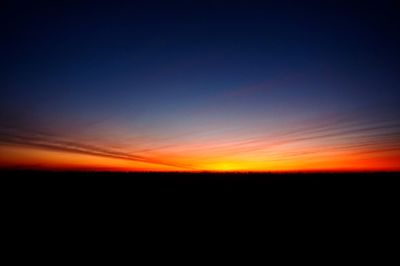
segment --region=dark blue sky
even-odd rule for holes
[[[228,128],[243,129],[256,135],[266,131],[263,122],[279,128],[282,123],[291,123],[335,113],[360,112],[363,119],[394,119],[400,112],[397,106],[400,99],[399,76],[400,42],[398,9],[393,1],[122,1],[7,1],[2,6],[3,41],[1,45],[2,53],[1,124],[19,123],[25,128],[65,134],[80,125],[102,124],[100,130],[111,136],[130,135],[159,135],[163,132],[171,137],[200,128],[211,134],[208,126],[214,123],[220,125],[219,136]]]

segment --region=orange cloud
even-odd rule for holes
[[[119,138],[105,140],[98,137],[84,141],[72,134],[64,136],[15,128],[0,128],[0,167],[63,169],[134,171],[299,171],[384,171],[400,170],[400,124],[395,120],[380,120],[372,121],[360,119],[356,114],[347,115],[343,114],[302,121],[284,126],[271,124],[270,127],[257,127],[255,132],[238,127],[227,127],[215,125],[196,130],[187,126],[186,132],[167,133],[154,131],[152,135],[145,135],[132,138],[126,137],[124,142]]]

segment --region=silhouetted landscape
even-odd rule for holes
[[[194,232],[197,237],[210,236],[210,228],[218,232],[223,232],[227,239],[236,239],[238,231],[256,236],[262,233],[273,234],[283,241],[280,236],[282,232],[289,235],[299,231],[304,237],[308,237],[310,230],[322,239],[328,240],[327,236],[340,238],[346,235],[344,228],[352,233],[357,232],[359,239],[368,239],[371,235],[371,231],[391,233],[397,226],[397,213],[399,198],[400,174],[395,172],[375,173],[279,173],[142,173],[94,172],[73,172],[27,171],[2,171],[1,186],[8,221],[24,234],[34,234],[33,240],[41,238],[41,230],[53,232],[53,228],[67,237],[79,237],[89,231],[94,239],[102,239],[104,228],[123,236],[129,231],[144,234],[146,240],[148,232],[156,234],[168,232],[167,242],[175,237],[176,230]]]
[[[153,246],[164,250],[176,243],[198,252],[197,256],[186,256],[197,263],[208,249],[236,260],[238,252],[229,246],[257,248],[267,261],[276,253],[264,244],[268,242],[285,254],[278,259],[289,257],[302,262],[287,246],[306,247],[302,255],[331,262],[341,251],[369,261],[377,246],[388,245],[375,264],[382,265],[389,249],[397,256],[396,241],[400,221],[397,217],[400,199],[400,21],[398,1],[389,0],[377,1],[297,1],[223,1],[108,0],[85,1],[6,1],[0,7],[2,23],[0,98],[0,180],[4,252],[15,265],[21,259],[36,262],[75,260],[73,253],[103,260],[108,254],[115,265],[120,257],[108,252],[111,246],[124,251],[136,261],[141,248],[148,249],[145,262],[152,258],[168,259]],[[185,258],[186,250],[174,247],[174,256]],[[318,249],[331,249],[331,254],[325,256]],[[253,257],[246,254],[246,266]],[[227,256],[220,251],[228,246]],[[369,246],[370,252],[357,242]]]
[[[7,192],[23,196],[29,195],[30,199],[45,197],[50,203],[53,199],[74,200],[81,198],[102,199],[106,198],[124,200],[140,199],[145,201],[158,200],[162,203],[168,200],[175,200],[184,204],[186,200],[205,201],[216,199],[224,199],[249,200],[274,202],[278,204],[283,201],[296,200],[293,202],[305,200],[315,204],[322,200],[333,202],[347,200],[366,201],[392,201],[397,200],[399,196],[400,172],[339,173],[242,173],[228,172],[224,173],[206,172],[195,173],[175,172],[91,172],[9,170],[2,172],[2,186]]]

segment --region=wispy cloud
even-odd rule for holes
[[[163,135],[162,132],[157,132],[157,138],[138,138],[132,143],[126,143],[122,140],[118,139],[106,142],[94,136],[90,142],[83,142],[72,133],[56,134],[35,127],[33,123],[26,123],[27,120],[6,121],[2,115],[3,120],[0,126],[0,143],[34,147],[43,149],[97,156],[170,167],[185,170],[209,170],[204,166],[209,163],[230,160],[241,160],[271,163],[280,163],[284,162],[314,164],[316,168],[320,162],[326,163],[339,160],[348,160],[348,164],[342,167],[348,167],[354,160],[358,161],[376,156],[381,157],[387,156],[400,159],[400,121],[393,115],[382,116],[370,108],[368,111],[321,114],[313,118],[277,127],[265,125],[257,125],[257,131],[253,134],[241,135],[240,126],[235,131],[233,127],[227,135],[224,127],[213,126],[215,132],[208,135],[210,128],[195,130],[189,128],[185,131],[168,136]],[[137,148],[134,143],[141,143]],[[94,125],[87,122],[88,126]]]

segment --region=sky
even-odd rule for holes
[[[394,1],[115,1],[4,1],[1,8],[2,29],[0,91],[0,168],[68,170],[156,171],[400,171],[400,49],[400,18]]]

